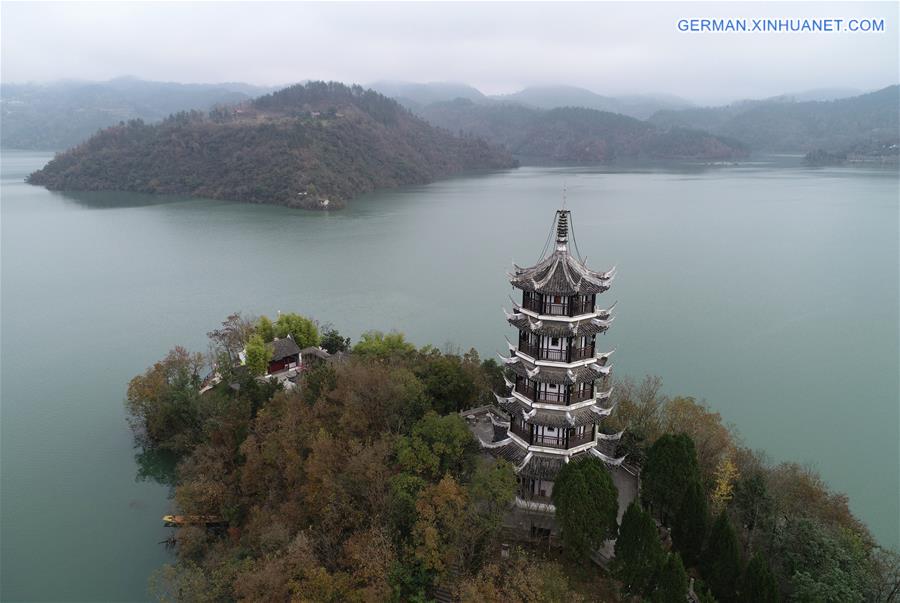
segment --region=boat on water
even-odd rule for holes
[[[227,521],[217,516],[203,515],[165,515],[162,519],[164,523],[167,527],[178,527],[190,525],[201,525],[211,527],[223,526],[227,525]]]

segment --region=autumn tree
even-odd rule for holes
[[[220,328],[207,333],[210,343],[215,350],[223,352],[230,358],[231,362],[236,362],[240,353],[255,330],[255,321],[242,316],[239,311],[228,316]]]
[[[201,374],[204,363],[202,355],[190,353],[182,347],[176,347],[162,360],[156,363],[142,375],[134,377],[129,384],[127,391],[126,407],[129,417],[129,422],[138,440],[148,446],[157,446],[178,452],[187,450],[196,442],[200,427],[197,423]]]
[[[652,591],[657,576],[665,560],[665,555],[660,542],[657,527],[651,516],[642,509],[634,500],[627,508],[623,518],[615,548],[614,568],[616,576],[624,583],[626,590],[632,593],[649,595]]]
[[[725,603],[735,600],[736,590],[741,571],[741,562],[740,549],[735,532],[727,513],[723,510],[718,516],[711,529],[707,544],[701,558],[701,568],[703,576],[714,596],[721,602]]]
[[[599,459],[589,457],[579,461],[564,464],[555,481],[552,492],[552,499],[556,509],[556,519],[560,527],[563,542],[570,557],[582,562],[586,561],[594,550],[600,547],[605,540],[615,538],[617,533],[617,515],[618,509],[617,490],[608,472]]]
[[[718,512],[725,508],[732,499],[734,494],[735,483],[739,477],[738,469],[728,453],[721,458],[714,475],[714,482],[712,494],[712,504],[714,512]]]
[[[642,498],[667,526],[678,510],[688,486],[694,482],[699,482],[700,478],[694,445],[690,437],[683,433],[678,435],[666,434],[655,441],[648,451],[642,475]]]
[[[462,542],[467,534],[467,512],[468,499],[464,488],[451,476],[447,475],[436,484],[428,486],[420,492],[416,502],[417,519],[413,527],[413,539],[415,555],[425,569],[436,576],[439,583],[445,578],[449,570],[459,563]]]
[[[662,415],[662,428],[665,433],[674,434],[684,433],[694,442],[697,466],[704,481],[711,482],[723,457],[729,454],[734,446],[733,437],[728,427],[723,424],[719,413],[711,411],[705,404],[690,397],[675,397],[664,404]]]
[[[523,603],[578,603],[584,599],[580,594],[572,590],[565,572],[559,564],[551,562],[534,560],[520,550],[514,552],[510,559],[487,564],[475,575],[464,580],[459,589],[459,599],[461,603],[505,603],[513,601]]]

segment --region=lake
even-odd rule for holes
[[[364,329],[402,330],[414,343],[474,347],[485,357],[506,349],[504,337],[513,335],[501,311],[512,291],[504,276],[513,259],[522,266],[537,261],[565,186],[579,250],[595,270],[618,266],[618,277],[600,305],[618,301],[616,322],[599,346],[617,349],[612,362],[617,375],[660,374],[666,393],[700,397],[738,429],[748,446],[766,451],[774,459],[813,463],[833,488],[848,493],[852,507],[884,544],[899,545],[898,290],[898,177],[895,170],[872,167],[805,169],[796,158],[778,158],[721,167],[635,169],[535,167],[464,177],[364,196],[339,213],[311,213],[276,207],[120,193],[56,193],[24,184],[23,178],[51,158],[46,154],[3,152],[0,205],[2,225],[1,439],[2,600],[138,600],[147,598],[147,576],[168,559],[160,517],[170,510],[167,487],[139,479],[122,403],[128,380],[179,344],[205,353],[205,334],[236,309],[251,314],[298,311],[334,325],[355,340]]]

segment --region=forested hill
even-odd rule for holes
[[[695,108],[676,111],[662,111],[655,114],[649,122],[665,127],[686,127],[703,129],[714,134],[735,138],[746,143],[754,150],[791,152],[807,152],[818,149],[835,152],[869,149],[872,153],[900,142],[900,86],[894,85],[869,94],[829,101],[794,102],[790,99],[779,98],[766,101],[751,101],[720,107]]]
[[[182,194],[219,199],[303,207],[316,206],[327,198],[331,205],[375,189],[427,182],[466,170],[507,168],[515,165],[509,154],[476,139],[459,139],[422,121],[396,102],[370,90],[333,83],[315,82],[290,87],[243,104],[208,112],[178,113],[153,126],[137,120],[101,131],[86,142],[60,155],[29,177],[29,182],[61,190],[122,190],[151,193]]]
[[[679,127],[662,127],[627,116],[593,109],[572,107],[543,110],[515,104],[476,104],[464,98],[448,102],[431,104],[418,110],[418,114],[433,124],[464,135],[477,136],[504,147],[515,155],[530,159],[586,163],[606,162],[616,160],[652,160],[685,159],[720,160],[746,156],[746,147],[741,143],[694,129]]]
[[[207,110],[216,105],[238,103],[272,90],[244,84],[188,84],[147,81],[125,77],[102,82],[63,81],[45,84],[21,84],[5,83],[0,86],[0,106],[2,110],[2,128],[0,132],[0,145],[4,148],[35,150],[62,150],[80,143],[102,128],[133,119],[142,119],[149,122],[158,121],[175,112],[186,110]]]

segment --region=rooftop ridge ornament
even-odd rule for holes
[[[557,248],[556,246],[557,251],[563,252],[567,251],[569,227],[569,210],[561,209],[557,211]]]

